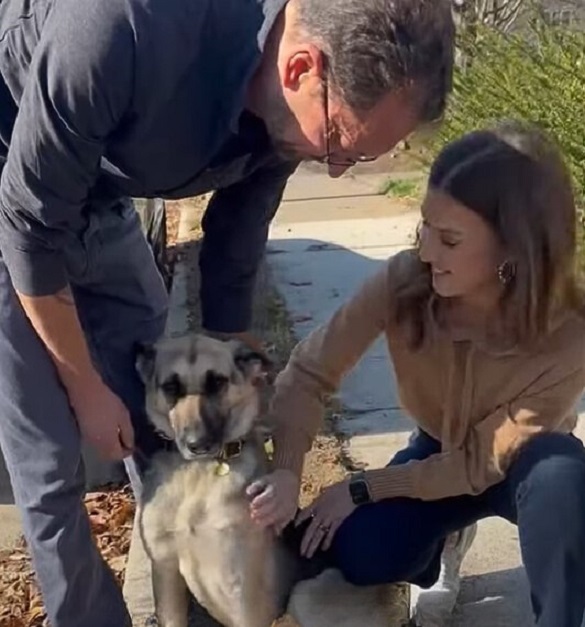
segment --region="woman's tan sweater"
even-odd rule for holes
[[[384,333],[394,366],[400,400],[405,410],[423,430],[442,443],[442,451],[424,460],[385,468],[366,470],[366,477],[374,500],[403,496],[432,500],[466,494],[478,494],[502,480],[519,447],[532,436],[543,431],[571,432],[576,424],[576,407],[585,388],[585,321],[575,314],[568,314],[543,338],[528,348],[503,350],[484,342],[454,339],[429,317],[429,331],[421,349],[412,348],[406,326],[394,321],[392,297],[395,286],[419,264],[413,251],[405,251],[391,258],[330,320],[297,345],[286,368],[278,375],[271,411],[275,426],[275,467],[291,469],[300,476],[304,457],[321,425],[327,397],[337,390],[343,377],[355,365],[378,336]]]

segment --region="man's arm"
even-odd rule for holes
[[[107,4],[84,0],[62,0],[45,24],[29,68],[29,73],[21,99],[0,188],[0,246],[14,286],[18,292],[33,297],[54,294],[68,286],[63,249],[69,236],[83,229],[85,219],[82,213],[90,188],[94,185],[107,139],[117,127],[130,104],[133,73],[133,34],[127,21],[115,8],[118,2],[108,11]]]
[[[87,345],[84,338],[76,311],[73,297],[69,288],[65,288],[56,294],[50,296],[30,297],[19,293],[19,299],[33,326],[49,351],[58,370],[60,377],[67,388],[75,387],[75,381],[91,383],[88,379],[93,376],[93,368]]]
[[[0,189],[0,248],[14,287],[25,312],[53,359],[79,420],[91,399],[102,399],[107,393],[93,366],[73,300],[69,292],[63,251],[67,237],[84,227],[82,211],[88,192],[95,180],[107,137],[118,124],[128,106],[132,82],[133,34],[123,16],[113,7],[87,0],[62,0],[59,11],[55,10],[45,25],[29,69],[29,76],[21,99]],[[120,415],[124,410],[116,399],[109,398],[100,410]],[[132,444],[125,423],[119,426],[126,445]],[[106,443],[120,452],[117,436]],[[91,422],[95,417],[85,416]]]
[[[253,298],[257,273],[264,254],[270,223],[278,208],[288,179],[297,167],[297,163],[282,162],[270,168],[258,170],[248,179],[216,192],[210,202],[203,220],[204,235],[200,258],[201,282],[201,303],[203,328],[212,334],[221,336],[236,335],[249,342],[254,342],[249,333],[252,320]]]

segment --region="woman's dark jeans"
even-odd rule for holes
[[[585,450],[580,440],[571,435],[549,433],[534,437],[521,451],[511,467],[505,480],[478,496],[462,496],[433,501],[425,501],[409,498],[396,498],[361,506],[345,521],[336,535],[326,561],[341,570],[348,581],[358,585],[366,585],[407,581],[425,588],[434,585],[440,570],[440,558],[445,538],[450,534],[489,516],[500,516],[518,526],[522,556],[530,584],[532,606],[539,627],[581,627],[585,606]],[[421,460],[440,451],[440,444],[425,433],[419,431],[407,448],[399,452],[391,461],[390,465],[401,464],[414,459]]]

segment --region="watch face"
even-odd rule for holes
[[[355,504],[361,504],[369,502],[370,500],[369,492],[368,487],[364,479],[360,478],[354,480],[350,482],[350,492],[352,499]]]

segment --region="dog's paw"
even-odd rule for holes
[[[159,627],[159,623],[157,618],[155,615],[151,615],[146,619],[144,623],[144,627]]]

